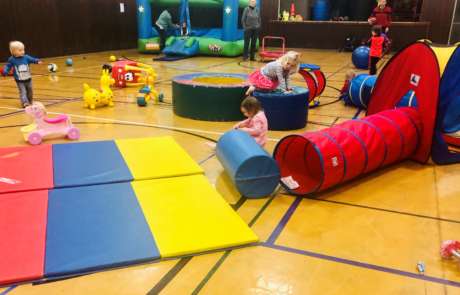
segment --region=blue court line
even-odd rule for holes
[[[460,282],[453,281],[435,277],[418,274],[387,267],[377,265],[343,258],[327,255],[305,250],[298,249],[280,245],[274,245],[277,239],[283,230],[303,199],[302,197],[296,197],[295,201],[291,205],[286,212],[266,242],[261,245],[265,247],[282,251],[301,255],[335,262],[354,266],[393,274],[425,281],[427,281],[447,285],[460,288]]]
[[[357,261],[337,257],[313,252],[304,250],[297,249],[279,245],[269,244],[265,244],[262,246],[269,248],[282,251],[325,260],[354,266],[368,269],[402,276],[420,280],[427,281],[440,284],[447,285],[460,288],[460,282],[424,275],[413,273],[406,271],[391,268]]]
[[[272,245],[274,244],[276,240],[279,236],[296,210],[298,206],[301,202],[303,198],[301,197],[297,197],[286,212],[274,230],[268,239],[266,243]]]
[[[5,295],[7,294],[17,287],[17,285],[13,285],[7,288],[7,289],[0,293],[0,295]]]

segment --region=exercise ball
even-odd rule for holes
[[[68,66],[72,66],[73,65],[73,61],[72,58],[67,58],[65,62],[66,65]]]
[[[356,68],[361,69],[368,69],[369,65],[369,56],[370,48],[366,46],[360,46],[353,51],[352,56],[352,62]]]
[[[56,64],[52,63],[49,63],[47,67],[49,72],[53,73],[57,71],[58,70],[58,66]]]
[[[329,5],[328,0],[317,0],[313,8],[313,20],[322,21],[329,20],[330,18],[330,9]]]

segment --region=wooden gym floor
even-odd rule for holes
[[[174,116],[171,104],[171,80],[175,75],[193,72],[215,72],[248,73],[260,63],[240,63],[238,58],[222,58],[200,57],[172,62],[152,62],[151,56],[142,55],[133,50],[115,52],[106,52],[73,56],[74,65],[71,69],[64,66],[65,57],[44,59],[44,65],[33,66],[35,99],[46,103],[48,112],[69,113],[80,129],[83,141],[167,135],[173,136],[205,170],[207,176],[217,189],[261,239],[260,245],[240,249],[117,269],[50,283],[35,285],[28,284],[0,289],[0,294],[165,294],[426,294],[460,294],[460,268],[450,261],[440,260],[439,245],[444,239],[460,239],[460,165],[443,166],[423,165],[408,161],[387,168],[312,198],[298,198],[281,193],[273,197],[256,200],[241,199],[231,186],[213,152],[211,143],[234,124],[190,120]],[[135,102],[137,88],[118,89],[114,91],[116,103],[115,107],[89,110],[82,107],[82,83],[97,87],[102,63],[107,63],[109,54],[127,57],[153,65],[159,76],[157,88],[165,94],[165,103],[139,108]],[[12,78],[2,78],[0,82],[0,146],[25,145],[19,128],[30,120],[19,107],[16,87]],[[320,101],[324,106],[310,111],[306,130],[317,130],[351,118],[356,114],[356,110],[335,102],[337,90],[328,87]],[[338,88],[342,85],[345,71],[350,68],[350,54],[323,50],[303,50],[303,62],[320,64],[328,79],[328,85]],[[268,152],[272,152],[277,140],[292,132],[269,132]],[[46,64],[50,62],[57,63],[60,68],[56,75],[47,74]],[[416,265],[422,261],[427,269],[423,275],[419,275]],[[294,78],[295,84],[303,85],[300,76]],[[64,142],[67,140],[57,139],[48,142]]]

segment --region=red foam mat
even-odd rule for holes
[[[52,149],[51,145],[41,145],[37,146],[11,147],[0,148],[0,194],[4,193],[34,190],[53,188],[53,174],[52,153]]]
[[[40,191],[35,191],[4,194],[0,199],[0,285],[23,281],[39,279],[43,277],[44,271],[45,246],[47,217],[48,195],[48,190],[42,190]]]

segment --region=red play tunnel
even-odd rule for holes
[[[301,135],[291,135],[282,139],[275,148],[274,157],[279,165],[282,178],[290,177],[299,184],[299,188],[291,189],[284,185],[291,193],[302,195],[321,191],[387,165],[407,158],[414,153],[417,148],[422,130],[422,123],[417,109],[407,107],[384,111],[361,119],[351,120],[320,131],[305,133]]]

